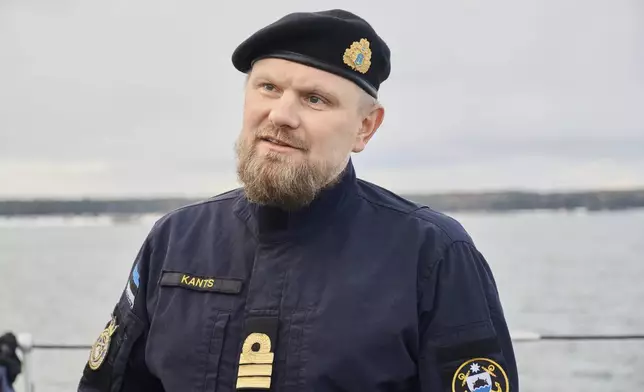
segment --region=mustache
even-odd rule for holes
[[[292,147],[303,150],[308,150],[308,145],[306,141],[294,135],[292,131],[286,130],[283,128],[279,128],[270,126],[259,129],[255,135],[256,140],[266,139],[268,138],[277,140],[281,143],[286,144]]]

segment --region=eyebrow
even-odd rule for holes
[[[295,87],[296,90],[304,93],[320,95],[336,104],[340,103],[338,95],[332,92],[318,84],[303,84],[305,85]]]
[[[322,96],[330,101],[335,104],[339,104],[340,102],[339,95],[328,90],[322,84],[318,83],[303,83],[302,85],[289,87],[301,93],[321,95]],[[257,72],[252,78],[255,83],[273,83],[279,86],[283,84],[283,82],[279,80],[279,78],[272,77],[265,73]]]

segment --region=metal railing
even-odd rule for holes
[[[22,371],[22,375],[25,387],[24,392],[34,392],[33,379],[31,361],[31,355],[34,350],[90,350],[92,346],[81,344],[35,344],[32,335],[28,333],[20,333],[17,337],[20,350],[22,354],[22,360],[23,364]],[[521,331],[511,333],[512,341],[517,343],[526,342],[553,341],[597,341],[626,340],[644,340],[644,334],[626,334],[622,335],[612,334],[584,335],[573,334],[563,335],[541,334],[535,332]]]

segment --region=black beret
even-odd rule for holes
[[[335,9],[324,11],[306,13],[302,12],[289,14],[253,34],[237,47],[232,56],[232,61],[235,68],[244,73],[248,72],[256,60],[269,57],[284,59],[297,62],[339,75],[351,80],[375,98],[382,82],[387,79],[390,73],[390,50],[386,44],[377,34],[371,25],[358,16],[348,11]]]

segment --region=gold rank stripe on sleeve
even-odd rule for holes
[[[242,287],[242,280],[240,279],[215,277],[216,276],[200,276],[187,273],[171,271],[163,271],[160,283],[161,286],[171,286],[180,287],[192,290],[208,292],[215,292],[227,294],[240,294]]]
[[[236,387],[238,390],[245,389],[270,389],[271,377],[240,377],[237,381]]]
[[[266,376],[271,376],[272,372],[272,361],[271,364],[266,365],[250,364],[240,364],[238,375],[238,377],[243,377]]]

